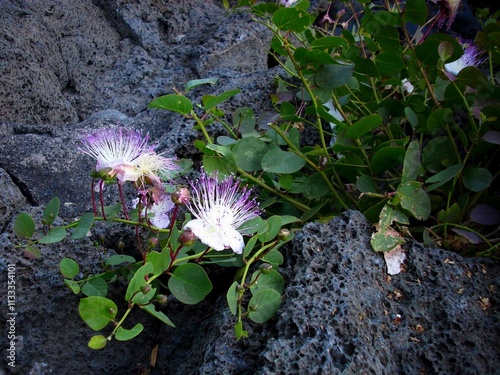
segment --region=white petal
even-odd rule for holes
[[[195,219],[190,221],[185,225],[183,229],[187,228],[191,229],[195,236],[204,244],[211,247],[215,250],[220,251],[225,249],[224,241],[219,230],[215,227],[205,226],[205,222],[200,219]]]
[[[225,227],[223,230],[223,238],[224,244],[226,248],[228,247],[232,249],[234,253],[239,254],[243,252],[244,245],[244,241],[242,236],[238,231],[231,227]]]

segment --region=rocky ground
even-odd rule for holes
[[[95,270],[102,254],[92,239],[42,247],[42,259],[30,260],[14,247],[13,220],[23,210],[37,217],[51,197],[59,196],[63,207],[60,220],[70,221],[89,210],[91,160],[75,150],[75,141],[80,134],[117,123],[149,132],[165,154],[197,158],[192,142],[198,136],[190,122],[179,115],[146,108],[150,101],[195,78],[218,77],[218,84],[193,90],[191,97],[196,102],[203,95],[239,88],[243,91],[227,104],[226,111],[245,105],[260,113],[269,109],[273,78],[283,73],[277,68],[268,65],[267,52],[270,34],[243,14],[226,14],[218,1],[156,0],[59,0],[51,2],[3,0],[0,4],[0,119],[0,225],[1,320],[7,325],[6,276],[9,263],[15,265],[18,297],[16,303],[16,369],[9,368],[4,349],[1,362],[6,372],[21,374],[332,374],[498,374],[499,362],[499,264],[486,259],[466,259],[449,252],[408,244],[404,273],[388,277],[382,255],[374,253],[369,244],[372,229],[361,214],[352,210],[326,224],[308,224],[287,248],[283,270],[287,284],[283,303],[276,317],[264,325],[249,325],[250,339],[235,341],[233,331],[234,320],[225,306],[224,283],[202,303],[192,307],[171,302],[168,313],[178,328],[165,327],[139,312],[132,319],[144,323],[145,331],[132,342],[113,342],[100,352],[86,347],[92,332],[77,316],[78,299],[63,285],[57,264],[64,255],[76,258],[84,269]],[[116,251],[120,239],[133,246],[128,229],[116,226],[105,233],[107,251]],[[0,338],[1,349],[8,348],[6,329]],[[157,359],[151,367],[151,354],[157,350]]]

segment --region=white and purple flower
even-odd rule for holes
[[[166,173],[172,170],[178,169],[177,164],[173,158],[166,158],[154,152],[155,146],[148,144],[148,136],[142,136],[137,130],[127,130],[120,128],[113,129],[103,129],[94,134],[86,136],[81,139],[82,145],[79,149],[86,154],[96,159],[96,164],[95,171],[112,178],[116,177],[121,184],[127,181],[138,182],[144,185],[144,180],[149,179],[150,184],[156,184],[160,183],[160,173]]]
[[[483,61],[479,58],[482,52],[473,44],[469,42],[459,41],[463,48],[463,55],[459,59],[444,65],[446,71],[454,76],[458,75],[458,74],[463,68],[471,66],[477,67]]]
[[[230,248],[237,254],[242,254],[244,246],[243,236],[237,229],[246,221],[260,215],[258,204],[255,198],[251,198],[252,190],[241,186],[241,182],[231,175],[219,183],[217,174],[211,177],[203,173],[197,182],[191,183],[192,191],[191,200],[187,203],[187,207],[196,218],[185,224],[184,229],[190,229],[201,242],[215,250],[220,251]]]

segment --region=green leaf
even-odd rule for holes
[[[54,196],[47,204],[44,210],[42,215],[43,219],[45,225],[51,225],[57,217],[59,213],[60,207],[60,202],[58,198]]]
[[[248,337],[248,333],[247,331],[243,329],[243,324],[241,320],[239,321],[238,321],[234,328],[235,330],[235,335],[238,340],[242,338],[246,338]]]
[[[363,118],[355,123],[351,126],[346,129],[345,134],[346,137],[352,139],[357,139],[366,134],[377,128],[382,122],[382,117],[377,114],[373,114]]]
[[[381,211],[379,215],[379,222],[380,232],[384,232],[395,222],[407,225],[410,223],[408,219],[403,212],[391,208],[389,205],[385,204]]]
[[[79,286],[78,282],[75,281],[70,279],[64,279],[64,283],[67,287],[71,289],[71,291],[75,294],[79,294],[81,290],[80,286]]]
[[[63,227],[54,227],[53,229],[49,231],[47,235],[38,240],[38,243],[45,244],[49,244],[59,242],[63,240],[66,236],[66,229]]]
[[[244,259],[248,257],[248,256],[251,252],[255,246],[259,238],[259,234],[255,235],[248,240],[245,246],[243,253],[243,257]],[[263,221],[265,223],[265,227],[267,231],[267,222]]]
[[[81,298],[79,305],[79,312],[80,316],[90,328],[96,331],[103,329],[107,325],[114,319],[117,313],[117,306],[113,301],[103,297],[97,296],[90,296],[92,297]]]
[[[266,274],[260,272],[262,271],[255,271],[251,278],[251,285],[250,290],[253,295],[262,290],[268,289],[272,289],[276,291],[281,295],[284,291],[284,280],[282,276],[278,271],[272,269]],[[254,283],[257,276],[259,276],[256,282]]]
[[[401,46],[400,42],[400,38],[398,30],[394,27],[389,25],[382,25],[375,30],[378,32],[373,33],[374,39],[380,46],[384,51],[399,51]]]
[[[422,152],[422,165],[430,172],[436,173],[444,169],[457,163],[456,156],[452,143],[446,136],[432,138],[424,148]]]
[[[237,281],[234,281],[233,283],[228,290],[226,294],[226,298],[228,303],[228,306],[232,314],[235,315],[237,314],[237,305],[239,297],[239,293],[237,290],[237,286],[239,285]]]
[[[249,134],[255,132],[255,128],[256,122],[254,112],[251,108],[245,107],[237,108],[233,114],[233,126],[239,133],[244,134]]]
[[[117,216],[120,212],[122,208],[122,207],[121,203],[114,203],[116,204],[109,205],[104,207],[104,211],[106,216],[106,220],[109,222],[116,218]]]
[[[125,263],[135,263],[136,261],[134,257],[127,255],[122,255],[118,254],[112,256],[106,260],[105,264],[109,266],[116,266]]]
[[[400,186],[397,190],[397,196],[400,200],[401,207],[408,211],[412,213],[415,218],[422,220],[427,220],[431,212],[431,204],[430,199],[427,194],[422,188],[421,183],[414,181],[410,181]]]
[[[456,203],[455,203],[446,210],[444,210],[444,209],[439,212],[437,216],[439,221],[443,223],[456,223],[459,218],[460,214],[460,206]]]
[[[436,66],[441,57],[439,55],[439,45],[443,42],[448,42],[452,45],[453,49],[453,53],[452,54],[447,62],[451,62],[457,60],[463,53],[463,49],[460,44],[455,37],[442,33],[435,33],[428,36],[421,44],[417,45],[415,49],[418,60],[423,63],[427,64],[431,66]]]
[[[92,349],[96,349],[96,350],[104,348],[107,344],[108,343],[108,339],[105,336],[101,335],[94,335],[90,340],[88,344],[88,348],[89,347]]]
[[[312,41],[310,46],[314,49],[320,50],[329,53],[335,48],[341,47],[345,49],[348,45],[347,41],[343,38],[338,36],[327,36],[325,37],[321,37]]]
[[[249,220],[248,220],[241,225],[236,229],[243,235],[249,235],[253,234],[262,230],[262,228],[267,227],[267,226],[266,222],[259,216],[257,216],[253,218]]]
[[[373,234],[370,242],[373,248],[377,252],[384,252],[393,250],[396,246],[405,242],[403,238],[397,235],[392,235],[381,232],[377,232]]]
[[[169,319],[167,315],[160,311],[156,310],[154,305],[152,304],[148,304],[146,305],[140,306],[141,308],[142,309],[146,311],[151,315],[158,319],[164,323],[172,327],[175,327],[175,324]]]
[[[372,158],[371,162],[374,173],[378,173],[383,172],[389,170],[393,168],[397,168],[403,162],[406,151],[404,147],[398,146],[388,146],[382,148],[375,153]]]
[[[488,79],[480,70],[473,66],[468,66],[461,69],[456,78],[456,81],[473,88],[476,89],[489,86]]]
[[[433,184],[426,188],[426,191],[429,192],[441,186],[455,177],[460,173],[464,165],[463,163],[458,163],[432,176],[425,181],[426,184]]]
[[[280,251],[279,252],[277,249],[273,249],[267,253],[262,259],[262,261],[269,263],[275,266],[278,266],[283,264],[284,260],[284,258]]]
[[[30,215],[25,212],[21,212],[17,217],[14,223],[14,228],[13,228],[15,236],[19,239],[29,239],[33,236],[35,229],[35,225],[34,221]]]
[[[175,94],[168,94],[155,99],[149,104],[148,108],[155,108],[168,110],[180,113],[186,115],[190,113],[193,107],[192,103],[189,99],[184,96]]]
[[[463,175],[463,183],[466,188],[474,192],[480,192],[486,190],[490,186],[493,179],[492,174],[486,168],[474,168],[466,170]]]
[[[278,28],[284,31],[293,31],[299,33],[305,31],[308,26],[313,22],[309,14],[305,11],[300,9],[294,8],[280,8],[273,14],[272,21]]]
[[[432,112],[429,116],[427,122],[427,129],[430,131],[434,131],[442,129],[445,129],[446,124],[453,123],[453,111],[448,108],[443,108],[441,109],[437,109]]]
[[[403,15],[405,22],[409,22],[414,23],[418,25],[422,25],[426,22],[427,18],[427,6],[425,0],[407,0],[405,4],[405,9],[404,7]]]
[[[261,162],[264,156],[268,151],[269,149],[266,143],[257,138],[253,137],[248,137],[246,138],[240,139],[232,149],[235,160],[237,166],[245,171],[250,172],[262,170]]]
[[[105,297],[108,291],[108,289],[106,281],[99,277],[89,279],[83,286],[81,290],[83,294],[84,294],[90,297],[91,296],[98,296]]]
[[[168,288],[179,301],[186,304],[195,304],[201,301],[209,294],[212,289],[212,285],[204,269],[199,265],[190,263],[186,263],[176,268],[172,274],[168,282]]]
[[[41,257],[41,253],[39,249],[39,248],[34,245],[29,245],[24,248],[25,255],[29,258],[34,259],[38,259]]]
[[[354,64],[328,64],[326,65],[322,65],[319,67],[314,79],[316,84],[321,88],[326,89],[335,89],[343,85],[348,83],[353,74],[354,70]]]
[[[127,288],[125,296],[125,301],[130,301],[136,292],[141,293],[140,290],[141,287],[147,284],[146,277],[152,273],[154,269],[153,265],[149,262],[147,262],[136,271]]]
[[[217,96],[208,95],[204,95],[202,98],[203,108],[206,112],[207,111],[221,103],[240,93],[242,91],[239,89],[232,89],[234,90],[227,91]]]
[[[305,160],[296,154],[292,152],[282,150],[278,148],[273,148],[268,151],[263,157],[261,163],[262,169],[267,172],[283,174],[289,174],[294,173],[300,170],[306,164],[306,160]]]
[[[226,158],[218,156],[209,156],[205,155],[203,158],[203,167],[206,173],[209,174],[216,171],[223,175],[230,175],[238,170],[235,162]]]
[[[272,216],[266,220],[267,226],[267,230],[259,236],[259,240],[263,243],[265,243],[274,239],[279,232],[281,228],[282,225],[280,216],[276,215]]]
[[[79,267],[77,263],[77,262],[72,259],[68,258],[63,258],[60,262],[59,266],[61,274],[65,278],[71,279],[77,276],[79,272]]]
[[[166,245],[161,252],[151,251],[147,254],[146,261],[152,264],[154,268],[152,274],[160,274],[164,272],[169,266],[171,261],[170,252]]]
[[[257,323],[263,323],[270,319],[275,315],[278,310],[281,303],[281,295],[276,291],[272,289],[266,289],[256,292],[252,297],[249,302],[249,318],[253,321]]]
[[[92,226],[94,222],[95,217],[93,213],[90,212],[85,214],[78,220],[78,223],[71,237],[71,239],[80,239],[85,237],[89,231]]]
[[[386,51],[388,52],[383,52],[375,56],[375,64],[380,74],[389,77],[398,75],[403,68],[404,64],[403,60],[400,55],[401,54],[391,51]]]
[[[139,323],[137,323],[133,328],[129,330],[122,327],[122,326],[118,327],[117,332],[116,330],[115,336],[116,340],[121,341],[127,341],[132,339],[140,334],[143,330],[143,325]]]
[[[188,81],[185,85],[184,90],[185,91],[187,92],[192,89],[199,86],[207,84],[215,84],[219,81],[217,77],[212,77],[214,78],[197,79]]]
[[[412,141],[408,146],[405,156],[403,167],[403,171],[401,179],[401,183],[405,183],[407,182],[416,180],[422,168],[420,160],[420,146],[418,141]]]

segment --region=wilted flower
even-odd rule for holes
[[[170,223],[170,214],[174,207],[175,206],[171,199],[171,195],[166,193],[161,187],[154,187],[144,191],[140,191],[140,197],[135,199],[133,203],[134,209],[140,201],[142,207],[141,214],[147,216],[152,225],[158,228],[167,228]],[[150,218],[149,215],[153,215]]]
[[[100,172],[109,168],[108,174],[113,177],[119,173],[121,178],[128,179],[127,171],[135,166],[138,157],[143,154],[151,152],[153,149],[148,143],[148,136],[144,137],[138,132],[134,130],[125,130],[121,128],[115,129],[103,129],[94,134],[86,136],[81,139],[82,145],[79,149],[86,154],[96,159],[97,163],[95,168],[96,172]]]
[[[244,243],[242,235],[237,229],[245,222],[259,215],[258,202],[250,197],[253,190],[240,186],[240,180],[231,176],[219,183],[217,175],[210,177],[203,172],[200,179],[191,185],[193,190],[192,199],[187,204],[188,208],[196,218],[190,221],[183,228],[190,229],[200,241],[218,251],[230,248],[237,254],[242,254]]]
[[[480,58],[481,52],[476,46],[470,43],[466,42],[460,42],[464,50],[463,55],[459,59],[449,63],[445,64],[444,68],[447,72],[452,74],[456,76],[463,68],[471,66],[477,67],[481,62]]]
[[[445,23],[447,24],[447,28],[449,29],[454,20],[459,9],[461,4],[462,0],[429,0],[440,5],[440,10],[437,16],[437,21],[439,28]]]
[[[148,136],[143,137],[137,130],[125,130],[121,128],[116,129],[107,129],[101,130],[95,134],[89,135],[81,139],[82,145],[80,148],[81,151],[97,160],[95,171],[105,173],[111,178],[116,177],[121,184],[127,181],[137,182],[142,185],[147,181],[150,185],[160,184],[160,173],[165,174],[172,170],[179,169],[174,158],[167,158],[154,152],[154,146],[148,144]]]
[[[406,78],[401,81],[402,85],[402,89],[405,93],[410,94],[414,91],[414,87],[410,81]]]

